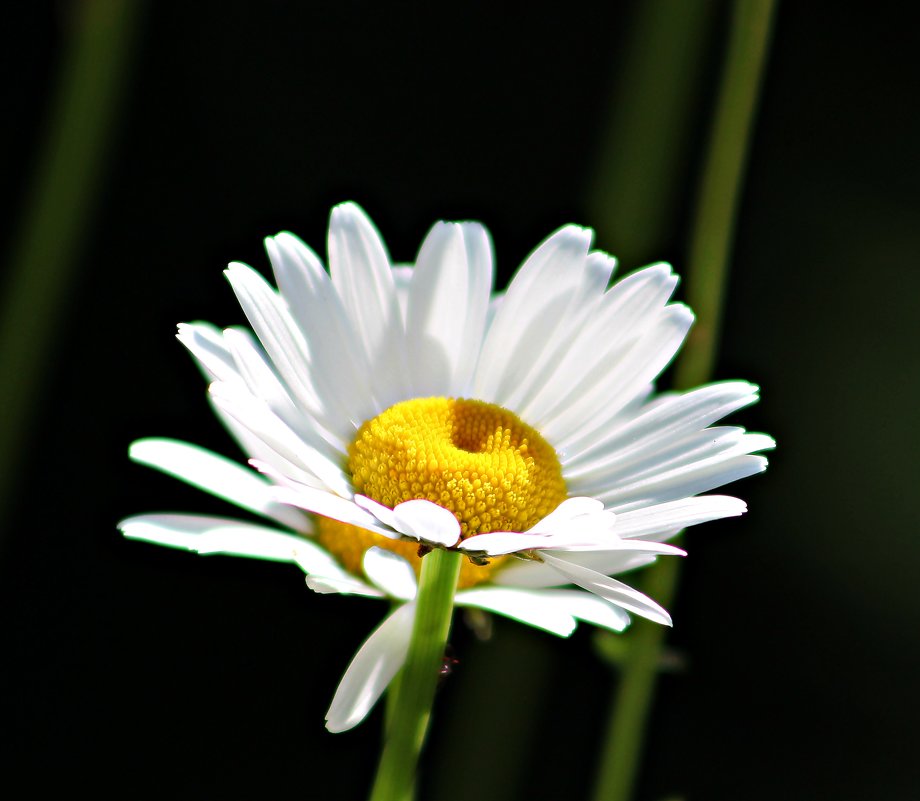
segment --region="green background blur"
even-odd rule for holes
[[[596,226],[598,246],[624,257],[623,271],[663,258],[682,270],[691,203],[724,40],[725,6],[698,2],[698,27],[674,28],[675,1],[593,3],[573,0],[543,13],[530,4],[413,6],[283,3],[139,3],[119,75],[125,88],[100,149],[99,177],[89,200],[62,212],[61,225],[80,220],[66,261],[38,289],[62,297],[33,340],[27,327],[12,331],[35,373],[22,385],[25,415],[0,410],[0,426],[11,426],[0,549],[2,785],[19,786],[16,798],[58,796],[78,789],[98,798],[363,798],[376,761],[380,714],[344,736],[326,734],[322,717],[348,659],[384,613],[374,603],[308,593],[298,570],[272,564],[188,555],[123,541],[113,526],[127,514],[165,510],[233,513],[217,501],[126,461],[129,441],[149,434],[187,439],[235,457],[235,447],[208,410],[201,376],[173,337],[175,322],[202,319],[226,326],[244,321],[220,270],[232,259],[266,269],[261,237],[290,228],[323,254],[329,208],[343,199],[357,200],[378,224],[396,261],[409,261],[434,219],[480,219],[492,230],[501,284],[539,240],[565,222]],[[763,401],[734,420],[779,442],[768,473],[730,488],[751,506],[748,516],[692,531],[671,641],[685,656],[687,669],[660,682],[637,800],[916,799],[920,793],[920,622],[918,509],[920,277],[920,34],[901,3],[800,3],[780,6],[740,212],[717,376],[761,383]],[[493,641],[481,645],[460,625],[451,639],[460,664],[440,693],[422,781],[423,799],[587,798],[614,674],[596,658],[587,625],[566,642],[497,620]],[[20,5],[5,26],[1,175],[8,211],[0,220],[0,255],[10,277],[53,116],[50,111],[79,5],[39,2]],[[681,32],[694,70],[681,69],[679,92],[638,92],[627,78],[640,61],[668,87]],[[621,157],[638,140],[668,158]],[[15,375],[4,377],[8,397],[21,391]],[[655,212],[634,218],[652,192]],[[24,326],[45,308],[37,295]],[[57,228],[39,238],[53,250]]]

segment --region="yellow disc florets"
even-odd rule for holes
[[[462,538],[491,531],[524,531],[551,512],[567,497],[559,461],[553,448],[533,429],[508,410],[478,401],[436,397],[410,400],[396,404],[361,426],[350,448],[347,466],[355,491],[391,508],[406,500],[427,499],[451,511],[460,523]],[[359,573],[363,553],[374,544],[405,556],[418,570],[417,543],[399,542],[326,518],[320,518],[318,540],[350,570]],[[465,561],[461,572],[460,587],[469,587],[487,579],[502,560],[497,558],[484,567]]]

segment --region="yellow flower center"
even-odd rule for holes
[[[533,429],[511,412],[498,406],[474,400],[433,397],[400,402],[362,425],[349,449],[348,467],[355,491],[390,508],[411,499],[427,499],[451,511],[460,524],[462,538],[492,531],[525,531],[556,508],[567,496],[560,463],[553,448]],[[327,518],[320,518],[317,540],[349,570],[360,574],[364,552],[374,544],[407,558],[418,573],[420,566],[417,543],[391,540],[377,534]],[[487,580],[506,558],[501,556],[482,566],[467,560],[462,566],[459,587],[470,587]]]

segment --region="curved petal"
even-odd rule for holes
[[[664,625],[672,625],[671,617],[662,607],[640,592],[617,580],[548,553],[541,550],[540,555],[546,564],[555,569],[575,584],[627,610]]]
[[[567,637],[575,630],[577,623],[573,616],[565,611],[562,606],[539,591],[494,587],[468,589],[457,593],[455,600],[456,606],[473,607],[497,613],[560,636]]]
[[[623,631],[630,623],[629,615],[619,607],[591,593],[577,590],[553,589],[539,591],[541,595],[557,605],[563,610],[579,620],[614,631]]]
[[[571,580],[547,564],[528,560],[518,559],[495,575],[494,583],[501,586],[532,588],[553,588],[572,583]],[[649,565],[656,561],[658,555],[622,550],[617,551],[588,551],[570,552],[565,555],[566,561],[585,567],[605,575],[613,575]]]
[[[363,560],[363,567],[366,574],[373,583],[389,596],[404,601],[413,601],[416,595],[417,585],[415,574],[412,568],[406,560],[397,554],[378,547],[372,547],[366,551]]]
[[[459,541],[461,531],[459,523],[450,511],[429,501],[420,499],[407,501],[397,505],[393,510],[393,518],[398,531],[419,540],[436,546],[451,547]]]
[[[403,664],[409,647],[415,612],[415,603],[406,603],[388,616],[363,644],[349,665],[339,685],[326,716],[326,726],[329,731],[337,733],[353,728],[365,718]]]

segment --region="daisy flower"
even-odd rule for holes
[[[620,632],[633,613],[670,626],[666,610],[612,575],[650,563],[659,556],[684,554],[665,540],[690,525],[744,513],[746,504],[733,497],[700,494],[763,470],[772,438],[714,422],[757,400],[757,386],[739,381],[715,383],[685,393],[653,394],[653,382],[678,351],[694,318],[687,306],[668,302],[678,280],[667,264],[651,265],[609,285],[616,260],[591,248],[592,231],[568,225],[550,236],[528,257],[503,294],[493,294],[493,257],[489,234],[477,223],[437,223],[425,239],[413,267],[393,265],[375,227],[360,208],[348,202],[333,209],[328,235],[328,274],[316,254],[289,232],[265,240],[278,290],[248,265],[231,263],[227,276],[253,331],[195,323],[179,326],[179,337],[210,379],[209,400],[249,457],[249,469],[193,445],[165,439],[144,439],[131,446],[131,459],[166,472],[269,520],[271,525],[183,514],[150,514],[129,518],[119,525],[126,537],[208,554],[220,553],[296,563],[313,591],[389,599],[394,609],[362,645],[344,675],[326,719],[330,731],[346,730],[363,720],[404,662],[414,621],[417,574],[424,555],[433,548],[461,551],[464,559],[454,604],[501,614],[561,636],[570,635],[579,620]]]

